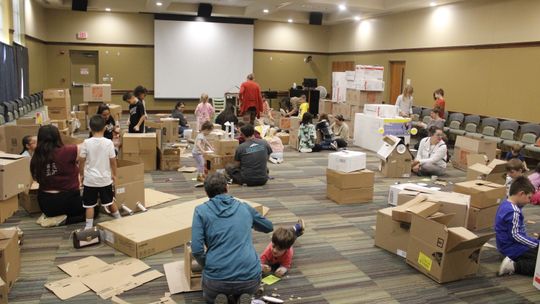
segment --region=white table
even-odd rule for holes
[[[360,147],[374,152],[378,151],[382,144],[382,137],[387,134],[399,137],[404,137],[406,144],[409,144],[410,140],[409,128],[411,120],[410,118],[394,117],[396,118],[382,118],[361,113],[355,113],[354,130],[354,137],[353,144]]]

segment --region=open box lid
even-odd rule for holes
[[[490,233],[485,235],[480,236],[463,227],[453,227],[448,229],[448,237],[446,249],[447,252],[457,251],[466,249],[477,248],[482,247],[484,243],[485,243],[495,235],[494,233]]]
[[[400,140],[398,137],[391,135],[387,135],[382,138],[383,143],[382,145],[377,152],[377,157],[383,160],[386,160],[391,154],[399,144]]]

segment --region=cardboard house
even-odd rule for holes
[[[385,177],[397,178],[406,177],[410,177],[411,171],[411,167],[413,158],[410,152],[405,145],[399,143],[401,139],[391,135],[383,136],[383,144],[377,152],[377,157],[382,160],[380,166],[382,175]]]

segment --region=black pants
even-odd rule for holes
[[[243,179],[241,173],[241,169],[237,166],[232,164],[228,164],[225,169],[228,176],[231,178],[233,183],[241,185],[245,184],[248,186],[261,186],[266,184],[267,180],[268,179]]]
[[[50,193],[39,191],[38,194],[38,203],[43,213],[48,217],[52,217],[62,215],[67,215],[66,224],[81,222],[85,220],[85,211],[83,207],[81,194],[79,190],[74,191],[70,191],[55,193]]]
[[[536,248],[532,248],[527,251],[519,257],[514,260],[515,264],[515,273],[524,275],[529,276],[534,276],[534,272],[535,270],[538,252],[538,247]]]

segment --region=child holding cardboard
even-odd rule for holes
[[[213,151],[214,149],[205,137],[212,132],[213,128],[213,123],[207,121],[202,124],[200,131],[195,140],[195,142],[192,150],[192,154],[197,166],[198,175],[196,180],[203,183],[205,179],[205,171],[204,160],[203,155],[209,150]]]

